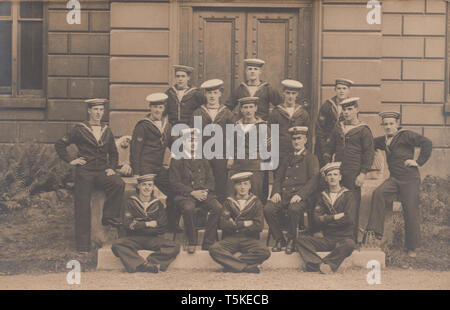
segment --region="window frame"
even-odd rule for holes
[[[43,8],[43,13],[42,18],[20,18],[20,4],[23,2],[34,2],[32,1],[17,1],[9,0],[11,7],[11,12],[10,16],[0,16],[0,20],[8,20],[12,22],[11,29],[12,34],[11,41],[12,46],[11,51],[12,58],[11,65],[11,93],[7,94],[0,94],[0,107],[13,108],[44,108],[46,104],[47,72],[47,64],[48,54],[47,50],[48,30],[48,17],[47,2],[41,1]],[[42,22],[42,59],[42,89],[36,90],[28,89],[30,90],[20,89],[20,81],[21,63],[20,59],[21,29],[21,21],[37,21]]]

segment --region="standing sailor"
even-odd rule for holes
[[[85,101],[88,107],[89,120],[75,125],[69,133],[55,143],[55,148],[60,158],[71,165],[76,167],[75,188],[74,194],[75,204],[75,227],[76,247],[79,252],[90,252],[91,194],[94,187],[98,187],[105,191],[106,196],[103,210],[102,225],[121,226],[120,220],[122,201],[125,185],[120,176],[115,173],[118,163],[118,154],[113,133],[107,125],[100,123],[105,111],[106,99],[90,99]],[[72,158],[65,148],[74,143],[78,150],[78,158]]]

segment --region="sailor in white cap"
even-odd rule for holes
[[[270,113],[268,120],[269,124],[279,124],[279,145],[280,163],[282,163],[290,153],[292,153],[292,148],[291,137],[288,131],[290,127],[299,126],[304,126],[308,127],[310,122],[310,117],[308,112],[296,101],[300,91],[303,86],[299,81],[293,80],[283,80],[281,83],[283,87],[283,103],[275,107]]]
[[[358,237],[359,209],[361,198],[361,187],[365,180],[366,175],[371,168],[374,158],[374,145],[372,133],[368,125],[358,119],[359,108],[359,97],[352,97],[343,100],[339,103],[342,107],[344,121],[338,121],[330,136],[330,142],[325,146],[323,158],[330,162],[334,155],[334,160],[342,162],[341,172],[343,177],[342,182],[345,187],[354,192],[357,207],[355,218],[355,241]]]
[[[373,192],[370,213],[366,230],[365,244],[380,243],[373,239],[381,240],[384,232],[385,207],[397,197],[402,203],[405,226],[405,245],[409,255],[412,257],[416,256],[415,250],[420,246],[420,212],[419,208],[420,176],[418,168],[424,165],[430,157],[432,152],[432,142],[427,138],[415,132],[401,128],[401,116],[399,112],[395,111],[386,111],[380,113],[381,122],[385,135],[374,138],[375,148],[386,152],[386,157],[389,170],[389,178],[386,180]],[[416,160],[414,160],[415,148],[420,148],[420,153]]]
[[[215,243],[210,247],[209,252],[213,259],[224,267],[224,272],[235,272],[260,273],[258,266],[270,257],[270,252],[259,239],[259,235],[264,227],[264,219],[261,201],[251,192],[251,184],[252,172],[241,172],[232,175],[230,179],[233,183],[234,190],[234,194],[227,198],[224,203],[224,207],[220,219],[220,226],[222,230],[222,240]],[[240,257],[233,256],[237,252],[241,253]]]
[[[76,124],[69,133],[55,143],[55,148],[60,158],[71,165],[76,167],[75,188],[74,196],[75,200],[75,227],[76,247],[79,252],[89,252],[91,243],[90,236],[90,202],[92,190],[95,186],[104,189],[106,197],[103,212],[102,225],[111,225],[117,227],[121,225],[120,220],[122,198],[125,185],[121,178],[114,172],[118,167],[118,153],[115,142],[114,136],[110,128],[106,124],[100,123],[105,111],[105,105],[108,99],[90,99],[85,101],[88,107],[89,120]],[[73,158],[67,151],[67,147],[72,144],[76,144],[78,150],[78,154],[77,158]]]
[[[172,125],[179,123],[188,124],[193,111],[206,102],[205,99],[200,90],[195,87],[191,87],[190,82],[191,76],[195,68],[183,65],[175,65],[174,67],[175,81],[175,85],[167,90],[166,93],[168,95],[167,110],[169,121]]]
[[[245,59],[244,62],[246,67],[245,72],[246,78],[246,82],[240,84],[238,88],[233,91],[231,99],[228,104],[231,111],[234,111],[237,115],[236,107],[240,98],[247,97],[259,97],[257,116],[261,117],[263,120],[267,120],[269,112],[270,104],[271,103],[275,106],[281,103],[281,98],[278,92],[270,86],[268,82],[263,82],[261,79],[263,68],[265,62],[260,59]]]
[[[326,162],[322,155],[326,144],[329,143],[331,132],[335,126],[337,121],[343,120],[342,112],[342,108],[339,103],[349,97],[354,82],[348,79],[342,78],[336,79],[334,88],[335,96],[326,100],[320,107],[316,125],[316,148],[315,152],[319,159],[320,165],[323,166]]]
[[[196,117],[201,119],[202,123],[203,131],[208,124],[218,124],[222,130],[223,138],[223,159],[214,158],[210,160],[210,163],[214,173],[216,184],[216,193],[220,202],[223,202],[226,197],[227,175],[226,159],[225,155],[226,145],[226,124],[234,124],[234,116],[227,106],[221,103],[220,99],[221,99],[223,92],[223,81],[219,79],[214,79],[203,82],[200,88],[204,89],[207,102],[194,111],[191,119],[190,126],[195,126],[194,120]],[[204,137],[204,143],[211,137]],[[216,152],[215,147],[212,151]]]
[[[311,198],[314,195],[319,182],[318,174],[319,170],[319,164],[316,156],[305,148],[308,134],[308,127],[300,126],[296,126],[289,129],[289,133],[291,137],[292,150],[284,160],[280,161],[280,165],[276,174],[271,197],[267,202],[264,208],[264,214],[272,235],[275,241],[275,245],[272,249],[273,252],[280,252],[285,247],[286,254],[292,254],[295,250],[295,244],[299,222],[305,212],[311,210],[313,201]],[[288,218],[288,222],[287,243],[282,232],[279,218],[281,212],[287,212]]]
[[[165,208],[163,202],[154,196],[154,186],[155,174],[145,174],[137,177],[136,195],[130,196],[125,203],[124,218],[124,227],[126,232],[126,236],[114,241],[112,245],[112,250],[115,255],[119,257],[128,272],[145,272],[156,273],[159,271],[166,271],[169,265],[176,257],[179,252],[180,246],[174,241],[165,239],[161,236],[167,231],[168,222]],[[139,255],[139,250],[147,250],[154,251],[145,259]]]
[[[324,166],[321,171],[328,185],[326,190],[322,192],[314,210],[314,220],[319,225],[324,237],[300,236],[297,240],[296,247],[305,265],[305,271],[314,272],[319,272],[327,274],[337,271],[339,267],[346,257],[350,256],[355,247],[355,243],[353,239],[354,229],[354,216],[356,209],[355,200],[351,191],[340,185],[341,175],[340,170],[341,162],[333,162]],[[322,259],[317,252],[331,252]]]

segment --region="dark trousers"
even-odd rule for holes
[[[342,171],[342,179],[341,184],[351,191],[356,201],[356,208],[354,218],[354,239],[356,243],[359,229],[359,216],[361,197],[361,188],[355,185],[355,181],[360,172],[352,171]]]
[[[123,264],[128,272],[135,272],[137,267],[145,262],[144,258],[138,254],[138,250],[148,250],[155,251],[147,257],[147,262],[157,265],[159,264],[168,266],[176,257],[180,251],[180,246],[174,242],[158,236],[129,236],[116,240],[112,245],[112,250],[115,255],[120,258]]]
[[[267,203],[267,199],[269,190],[269,182],[268,171],[249,171],[253,173],[251,180],[251,192],[258,197],[263,204]],[[234,183],[230,179],[231,176],[236,173],[244,172],[246,170],[230,170],[228,174],[227,191],[227,196],[231,196],[235,193],[234,187]]]
[[[387,204],[392,202],[398,197],[402,204],[405,224],[405,245],[407,249],[414,250],[420,246],[420,216],[419,201],[420,179],[413,179],[406,181],[400,181],[391,177],[386,180],[373,192],[367,230],[373,231],[378,235],[382,236],[384,231],[385,209]]]
[[[178,202],[179,209],[180,209],[183,216],[183,219],[186,236],[187,236],[189,245],[197,245],[197,241],[196,220],[196,208],[200,208],[208,212],[208,213],[203,242],[204,245],[209,246],[213,244],[216,240],[217,232],[217,227],[222,208],[222,205],[214,198],[209,197],[204,201],[196,201],[192,198],[193,199],[184,199]]]
[[[215,243],[210,247],[209,252],[214,261],[227,268],[240,272],[247,266],[258,265],[260,264],[269,258],[271,254],[269,250],[258,240],[245,236],[231,236]],[[234,256],[235,252],[240,252],[242,254],[238,257]]]
[[[321,263],[329,264],[333,272],[337,270],[346,257],[351,255],[355,247],[355,242],[351,239],[339,239],[328,237],[323,237],[301,236],[296,243],[296,248],[304,262],[307,271],[319,271],[319,267]],[[332,251],[327,256],[322,259],[316,252],[322,252],[324,251]]]
[[[96,188],[104,190],[106,198],[103,208],[103,219],[114,218],[120,218],[123,201],[123,196],[125,184],[119,175],[106,176],[105,171],[92,171],[77,167],[76,171],[74,196],[75,204],[75,233],[77,250],[82,251],[86,251],[90,250],[91,212],[91,198],[92,190]]]
[[[295,240],[297,236],[297,232],[299,220],[301,215],[306,209],[306,205],[303,200],[297,203],[282,204],[281,202],[275,203],[269,200],[264,207],[264,215],[268,224],[270,228],[271,233],[275,240],[280,240],[284,239],[280,223],[280,216],[283,209],[287,209],[288,219],[288,230],[287,235],[289,240]]]
[[[228,175],[227,166],[227,160],[225,159],[211,159],[210,162],[213,172],[215,179],[215,192],[219,201],[222,203],[227,197],[227,181]]]
[[[146,172],[147,173],[155,173],[156,175],[155,180],[155,184],[160,191],[167,197],[166,199],[167,213],[169,226],[169,230],[174,230],[177,225],[179,217],[179,213],[175,205],[174,198],[174,194],[173,194],[169,179],[169,173],[168,169],[162,168],[156,171]]]

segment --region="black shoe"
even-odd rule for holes
[[[294,240],[289,240],[287,243],[287,244],[286,248],[285,253],[289,255],[293,253],[295,250],[295,245]]]
[[[169,266],[169,264],[165,263],[167,264],[160,264],[159,270],[162,272],[168,271],[167,270]]]
[[[278,252],[282,251],[282,250],[286,245],[286,241],[283,239],[279,240],[278,239],[272,249],[272,252]]]
[[[146,262],[140,265],[136,268],[136,272],[143,272],[154,273],[158,273],[158,267],[156,265]]]
[[[211,245],[207,244],[202,244],[202,248],[200,249],[207,251],[208,251]]]
[[[260,273],[260,269],[257,266],[253,265],[252,266],[248,266],[243,269],[242,272],[249,273],[259,274]]]
[[[237,272],[233,269],[229,267],[224,267],[222,271],[224,273],[235,273]]]
[[[188,254],[194,254],[196,250],[196,246],[194,245],[189,245],[188,244],[187,249]]]
[[[102,225],[106,226],[109,225],[113,227],[119,228],[118,227],[122,226],[122,224],[120,220],[116,218],[104,218],[106,219],[102,219]]]

